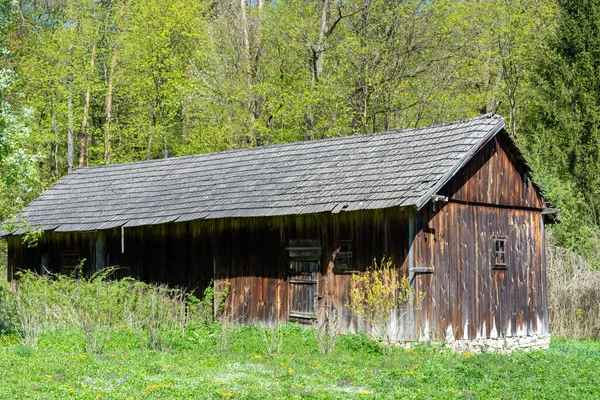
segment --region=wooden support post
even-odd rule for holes
[[[124,226],[121,226],[121,253],[124,254],[125,250],[125,230]]]
[[[415,228],[416,222],[416,211],[414,207],[409,207],[409,215],[408,238],[408,262],[409,278],[411,286],[413,285],[415,276],[414,269],[415,265],[414,254]]]
[[[95,235],[94,252],[94,262],[93,266],[94,270],[94,273],[102,270],[107,267],[106,262],[106,241],[105,236],[103,231],[97,231]]]

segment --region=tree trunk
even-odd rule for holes
[[[256,118],[255,113],[255,105],[252,92],[253,78],[253,71],[250,44],[250,29],[247,12],[246,4],[246,0],[240,0],[241,21],[242,29],[243,48],[244,58],[244,66],[247,83],[247,94],[248,98],[247,103],[249,114],[250,135],[247,135],[246,138],[241,139],[247,143],[250,143],[255,136],[255,131],[254,126]]]
[[[82,123],[81,129],[79,133],[80,144],[79,153],[78,164],[81,168],[84,164],[84,160],[86,152],[87,144],[87,128],[88,124],[89,108],[91,96],[91,84],[88,84],[88,87],[86,91],[84,103]],[[90,63],[90,72],[93,73],[95,64],[97,45],[100,29],[100,24],[98,24],[95,36],[92,47],[92,51]]]
[[[155,128],[153,127],[150,133],[149,132],[147,147],[146,156],[146,160],[150,160],[151,158],[151,151],[154,138],[154,130]]]
[[[50,168],[51,178],[53,179],[57,178],[58,174],[58,140],[59,142],[58,125],[56,119],[56,112],[54,102],[53,102],[52,106],[51,123],[51,127],[54,138],[51,143],[50,146],[51,157],[50,162]]]
[[[246,6],[246,0],[240,0],[241,11],[242,33],[243,42],[244,50],[245,70],[248,86],[251,87],[252,83],[252,72],[250,52],[249,27]]]
[[[188,99],[184,99],[182,106],[183,128],[183,142],[184,144],[188,142],[190,130],[190,107]]]
[[[169,157],[168,148],[167,138],[165,134],[163,137],[163,154],[165,159],[167,159]]]
[[[323,0],[322,5],[321,16],[318,40],[317,43],[311,46],[310,62],[309,62],[311,70],[311,89],[314,89],[320,78],[323,68],[323,59],[324,47],[327,31],[327,19],[329,4],[329,0]],[[304,133],[304,140],[311,140],[315,137],[313,132],[315,123],[315,117],[310,106],[309,106],[305,120],[307,127]]]
[[[68,81],[68,91],[67,110],[68,114],[67,116],[68,120],[67,139],[67,158],[68,172],[71,172],[73,169],[73,159],[74,155],[73,140],[73,107],[72,103],[73,93],[73,88],[72,77],[70,77]]]
[[[324,48],[327,30],[327,14],[329,6],[329,0],[323,0],[323,3],[321,15],[321,22],[320,26],[319,37],[314,53],[315,54],[314,71],[312,85],[314,86],[316,82],[318,82],[323,70],[323,60]]]
[[[112,120],[112,99],[114,80],[114,75],[116,70],[118,58],[118,53],[120,41],[120,26],[119,24],[124,14],[125,8],[125,2],[123,2],[120,9],[117,21],[115,41],[110,66],[108,71],[106,95],[105,100],[105,117],[106,117],[104,129],[105,138],[105,164],[111,164],[111,140],[110,131]]]
[[[117,51],[115,48],[113,55],[111,59],[111,63],[108,74],[108,78],[106,95],[105,102],[105,111],[106,117],[104,130],[105,136],[105,163],[110,165],[111,161],[111,147],[110,130],[112,119],[112,97],[114,77],[117,61]]]

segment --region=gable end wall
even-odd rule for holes
[[[544,206],[544,201],[525,172],[525,168],[513,159],[500,137],[492,140],[458,173],[440,193],[449,197],[449,202],[429,203],[418,212],[415,245],[415,265],[433,267],[434,273],[417,275],[416,287],[427,294],[418,318],[418,324],[425,335],[440,339],[471,339],[548,334],[545,270],[543,251],[543,222],[541,212]],[[493,237],[505,237],[507,270],[493,269]]]

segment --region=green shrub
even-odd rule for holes
[[[0,282],[0,333],[8,331],[13,330],[14,319],[14,315],[12,293],[9,291],[5,282]]]
[[[340,332],[340,327],[339,318],[340,312],[336,307],[332,309],[326,309],[321,322],[315,321],[313,324],[313,332],[320,354],[329,354],[334,352]]]
[[[211,325],[221,317],[225,308],[225,303],[228,293],[229,282],[226,282],[222,291],[215,290],[213,282],[205,289],[202,299],[198,299],[193,293],[186,293],[186,299],[188,308],[187,313],[187,324],[198,324],[206,326]]]

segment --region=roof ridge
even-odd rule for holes
[[[111,168],[119,166],[163,163],[169,160],[177,160],[201,158],[217,155],[218,154],[260,151],[266,149],[282,147],[309,145],[317,143],[326,143],[334,141],[345,140],[349,138],[364,138],[366,139],[385,135],[403,133],[411,133],[419,131],[463,124],[471,121],[494,118],[503,120],[503,117],[494,113],[488,113],[479,116],[418,127],[408,128],[400,128],[365,134],[353,134],[342,136],[331,137],[314,140],[279,143],[274,143],[264,146],[259,146],[240,148],[211,152],[193,154],[178,156],[167,158],[134,161],[112,164],[105,164],[77,167],[71,172],[84,171],[105,168]]]

